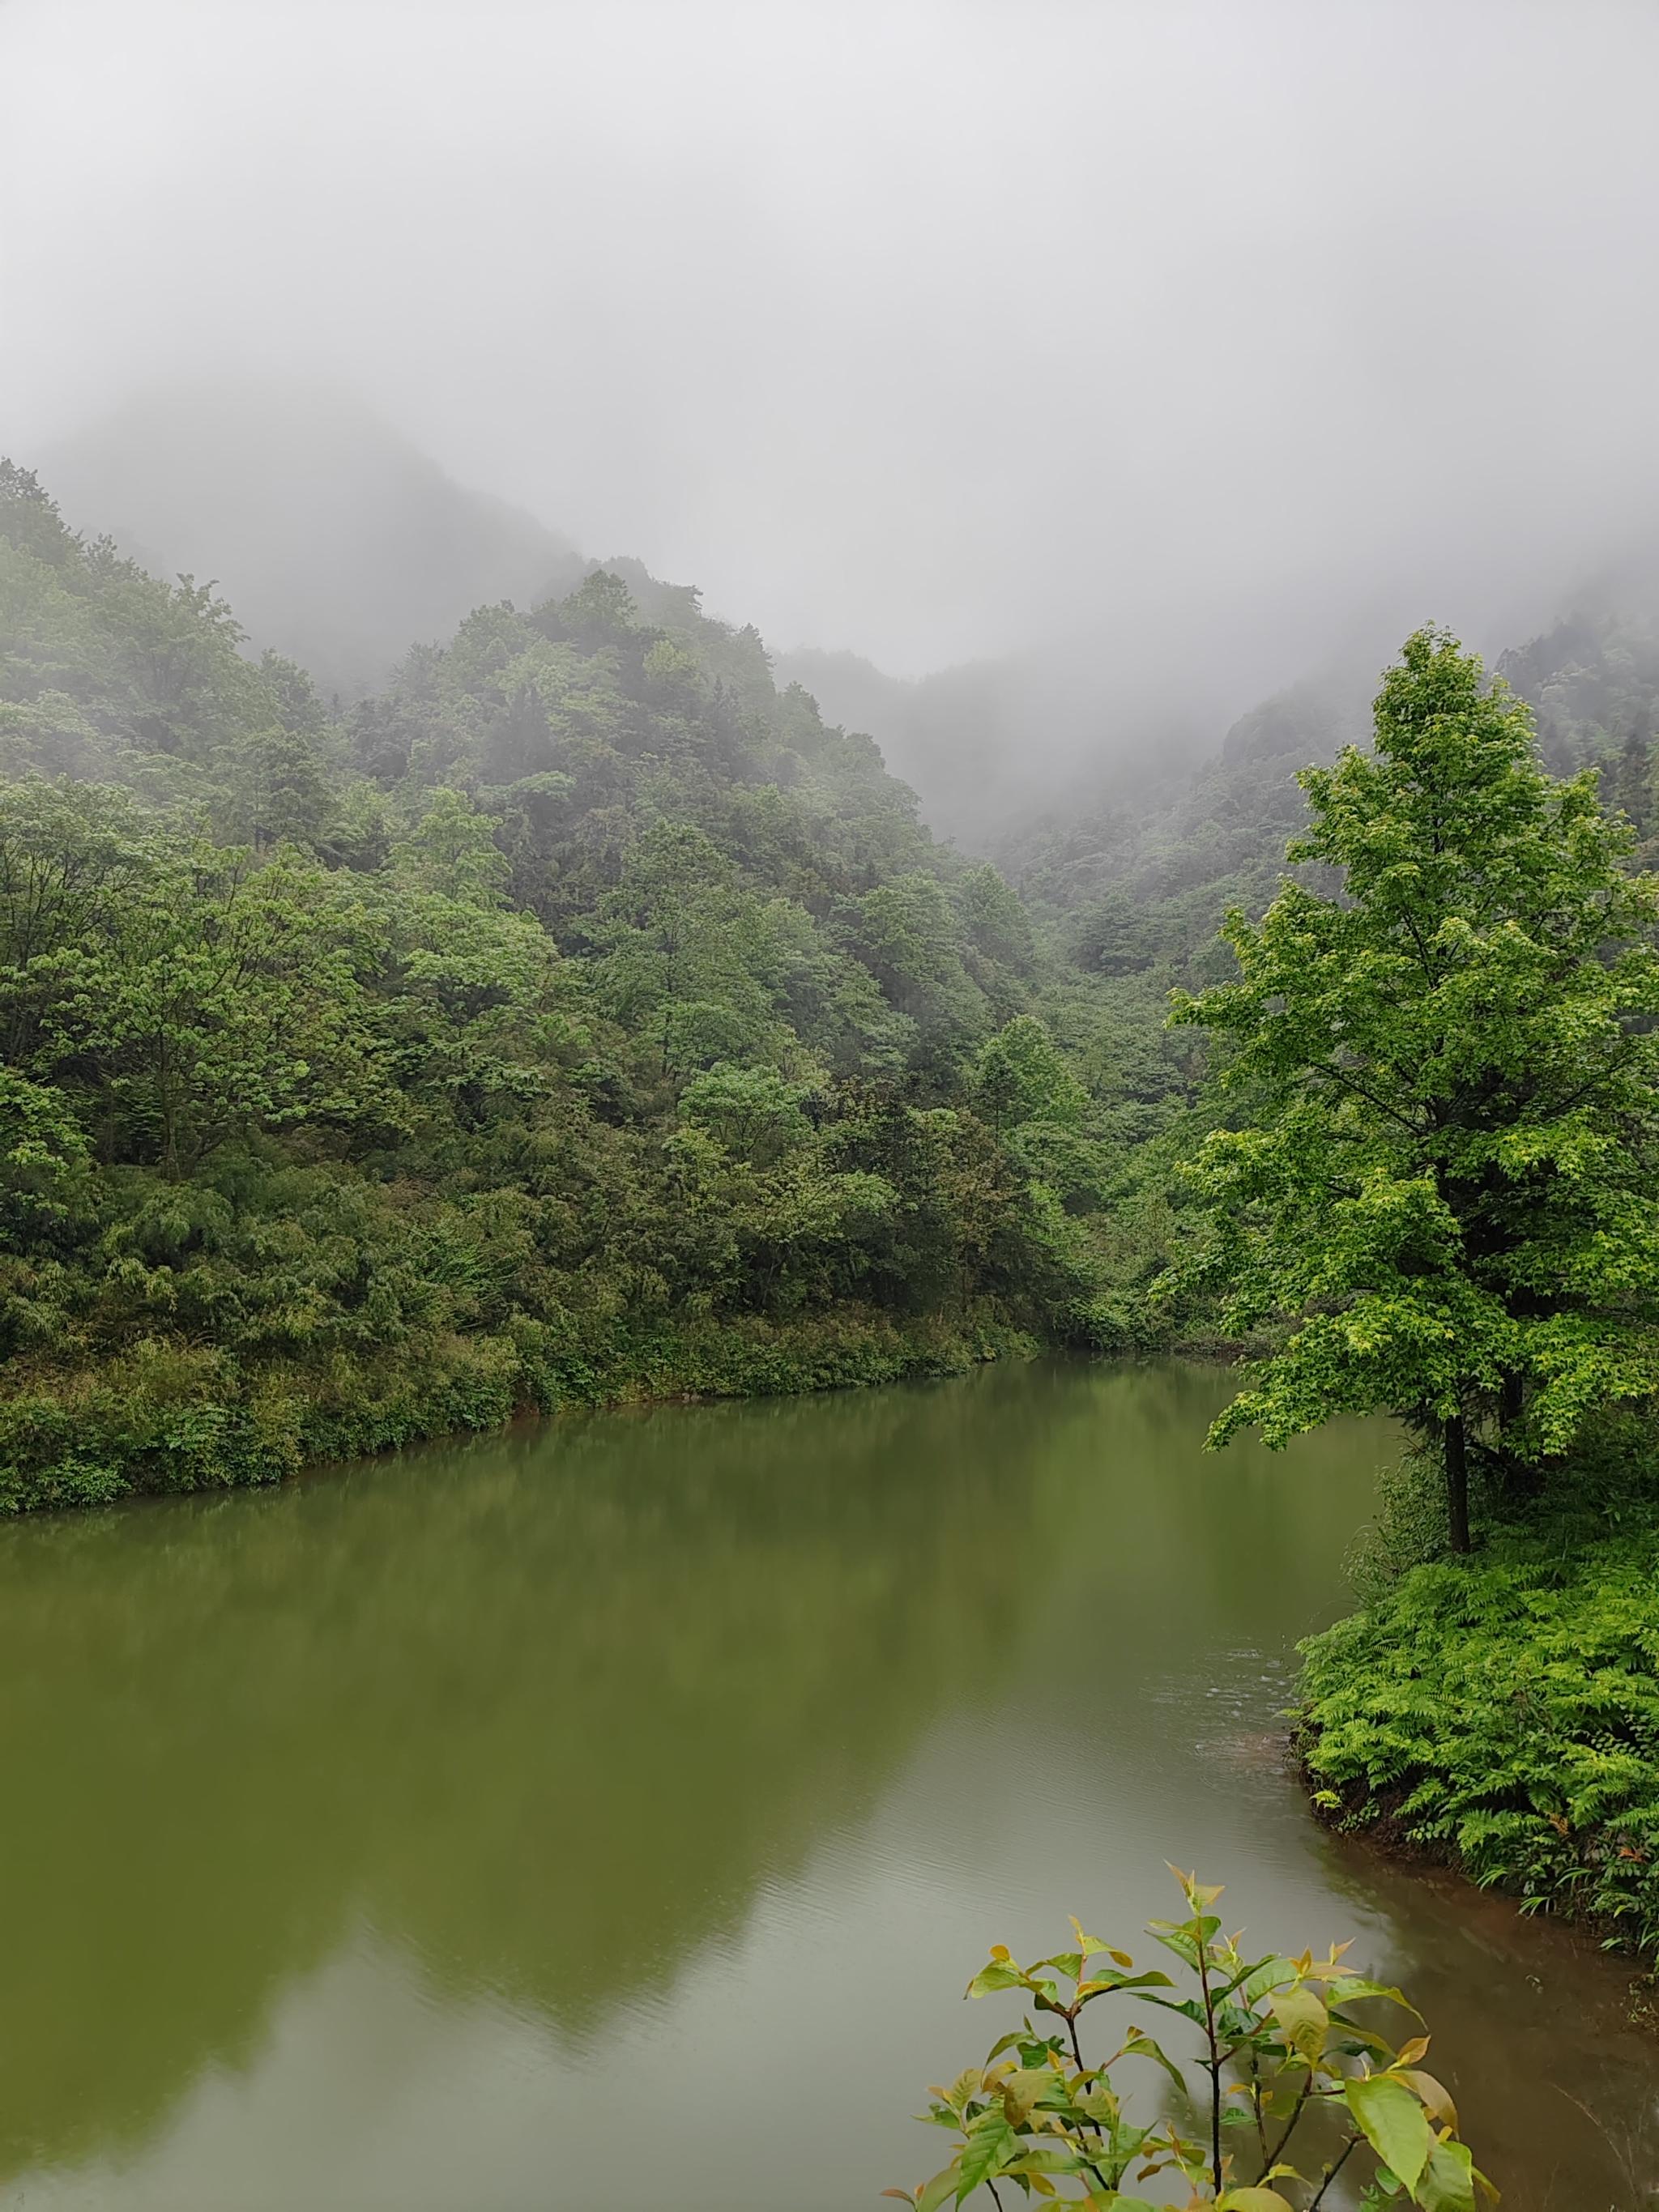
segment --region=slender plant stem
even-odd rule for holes
[[[1285,2126],[1270,2155],[1265,2156],[1261,2179],[1281,2156],[1300,2119],[1313,2087],[1313,2073],[1310,2069]]]
[[[1263,2164],[1263,2176],[1272,2162],[1268,2155],[1263,2112],[1259,2060],[1257,2053],[1253,2047],[1250,2056],[1251,2096],[1255,2129]]]
[[[1310,2212],[1317,2212],[1317,2209],[1324,2201],[1327,2192],[1348,2158],[1361,2139],[1358,2136],[1351,2137],[1336,2160],[1328,2166],[1317,2191],[1310,2206]]]
[[[1086,2071],[1082,2057],[1077,2027],[1075,2010],[1061,2012],[1066,2021],[1075,2062],[1079,2075]],[[1114,2185],[1095,2163],[1090,2162],[1089,2169],[1100,2182],[1103,2189],[1109,2191]],[[1104,2135],[1099,2123],[1086,2118],[1083,2124],[1099,2138]]]
[[[1211,2117],[1211,2160],[1213,2186],[1218,2196],[1222,2187],[1220,2053],[1215,2026],[1214,2002],[1209,1978],[1207,1948],[1201,1936],[1198,1944],[1199,1973],[1206,2016],[1206,2031],[1209,2056],[1206,2067],[1210,2078],[1212,2097]]]

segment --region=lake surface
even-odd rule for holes
[[[1224,1911],[1267,1948],[1342,1938],[1421,2003],[1477,2153],[1515,2212],[1636,2212],[1659,2162],[1659,2047],[1623,2024],[1629,1969],[1455,1883],[1405,1875],[1319,1830],[1279,1747],[1297,1639],[1348,1607],[1340,1567],[1390,1440],[1378,1425],[1340,1426],[1285,1455],[1199,1449],[1229,1382],[1214,1370],[1045,1364],[866,1395],[592,1418],[326,1474],[271,1493],[154,1504],[0,1530],[0,2111],[6,2212],[845,2212],[929,2171],[945,2139],[908,2117],[1015,2016],[959,1994],[994,1939],[1035,1954],[1063,1940],[1067,1911],[1137,1949],[1139,1924],[1173,1905],[1166,1859],[1229,1885]]]

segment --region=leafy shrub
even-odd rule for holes
[[[459,1431],[497,1427],[526,1407],[544,1412],[652,1398],[780,1395],[957,1373],[989,1358],[1032,1356],[1038,1344],[988,1310],[903,1319],[857,1306],[781,1323],[750,1316],[626,1326],[604,1307],[556,1324],[518,1316],[501,1334],[430,1335],[357,1353],[337,1348],[326,1360],[245,1368],[216,1352],[152,1341],[137,1346],[120,1385],[99,1370],[46,1376],[0,1400],[0,1515],[105,1504],[125,1496],[273,1483],[313,1461],[358,1456]]]
[[[1428,2212],[1474,2212],[1477,2186],[1495,2196],[1457,2136],[1456,2112],[1444,2087],[1421,2067],[1430,2039],[1418,2035],[1396,2050],[1371,2025],[1378,2001],[1412,2010],[1398,1990],[1370,1981],[1342,1964],[1345,1945],[1324,1957],[1245,1956],[1211,1908],[1222,1892],[1179,1875],[1188,1917],[1151,1923],[1147,1931],[1182,1971],[1180,1983],[1161,1968],[1138,1970],[1131,1955],[1073,1924],[1074,1947],[1024,1968],[999,1944],[967,1995],[1022,1992],[1031,2004],[1022,2027],[1000,2037],[985,2061],[933,2091],[927,2118],[961,2139],[950,2163],[915,2190],[884,2192],[923,2212],[967,2201],[983,2185],[1000,2205],[999,2180],[1022,2193],[1118,2212],[1154,2212],[1124,2185],[1178,2173],[1191,2190],[1190,2204],[1229,2212],[1313,2212],[1353,2159],[1373,2168],[1364,2204],[1407,2202]],[[1121,2074],[1132,2059],[1160,2069],[1173,2091],[1169,2114],[1144,2123],[1131,2118]],[[1094,2063],[1085,2060],[1079,2023],[1091,2005],[1127,2000],[1130,2010],[1111,2056]],[[1132,2021],[1148,2007],[1176,2015],[1198,2032],[1200,2055],[1183,2063]],[[1043,2033],[1031,2014],[1055,2023]]]

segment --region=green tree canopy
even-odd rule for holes
[[[1078,1122],[1087,1105],[1087,1094],[1042,1023],[1031,1014],[1017,1014],[981,1048],[975,1064],[975,1085],[981,1109],[994,1127],[1001,1130],[1038,1121],[1066,1126]]]
[[[1224,1077],[1247,1123],[1209,1136],[1194,1166],[1211,1233],[1193,1273],[1224,1286],[1233,1328],[1288,1324],[1288,1333],[1216,1426],[1215,1442],[1252,1423],[1274,1444],[1341,1411],[1390,1410],[1444,1441],[1453,1545],[1468,1547],[1466,1428],[1493,1431],[1513,1462],[1561,1452],[1595,1405],[1649,1395],[1659,1382],[1659,1227],[1651,1200],[1658,1139],[1659,884],[1628,871],[1630,826],[1601,811],[1594,772],[1560,784],[1536,763],[1529,711],[1445,634],[1425,629],[1410,639],[1376,699],[1375,753],[1347,748],[1331,768],[1303,772],[1311,823],[1287,857],[1339,872],[1325,890],[1287,880],[1259,925],[1235,912],[1225,927],[1242,977],[1176,1004],[1174,1017],[1231,1041]]]

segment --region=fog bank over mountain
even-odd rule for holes
[[[352,394],[319,384],[228,379],[151,390],[36,458],[70,520],[92,536],[108,532],[156,573],[211,580],[230,601],[253,652],[272,646],[309,668],[325,691],[349,698],[380,686],[411,645],[444,639],[471,609],[506,600],[525,608],[568,592],[598,563],[542,520],[455,479]],[[1079,635],[907,678],[843,647],[770,650],[776,680],[811,691],[830,722],[875,736],[891,769],[918,792],[929,827],[973,851],[1002,851],[1031,823],[1079,806],[1139,807],[1207,762],[1293,749],[1316,758],[1364,729],[1378,672],[1419,611],[1382,601],[1352,607],[1321,641],[1317,658],[1297,664],[1295,624],[1272,621],[1256,631],[1186,633],[1171,609],[1160,646],[1144,635],[1139,654],[1106,650],[1101,635]],[[1534,595],[1518,593],[1472,640],[1495,659],[1562,621],[1639,618],[1659,602],[1659,552],[1651,538]],[[603,564],[624,575],[648,618],[673,621],[675,600],[630,554],[610,551]]]
[[[70,520],[91,535],[107,532],[155,572],[215,580],[257,647],[271,647],[302,662],[325,690],[351,696],[381,684],[411,643],[445,638],[472,607],[505,599],[530,602],[573,589],[586,567],[574,546],[520,509],[462,485],[359,402],[324,386],[226,382],[154,390],[40,455],[40,469]]]
[[[874,735],[890,769],[918,791],[925,818],[935,833],[974,851],[992,850],[1011,826],[1022,824],[1071,790],[1097,791],[1103,783],[1127,801],[1214,750],[1229,718],[1226,705],[1242,679],[1224,678],[1213,697],[1175,686],[1116,689],[1085,653],[1060,650],[965,663],[915,678],[894,677],[852,653],[801,648],[775,656],[777,680],[799,682],[817,698],[827,720]]]
[[[1659,301],[1646,277],[1659,191],[1659,11],[1620,0],[1020,0],[539,6],[450,0],[12,0],[0,13],[9,121],[0,147],[0,447],[43,463],[149,391],[321,383],[351,392],[450,477],[522,512],[452,511],[453,566],[412,559],[383,633],[441,630],[458,591],[535,592],[543,552],[623,548],[780,647],[851,652],[906,680],[967,665],[1042,671],[1041,682],[990,680],[972,779],[995,799],[1224,729],[1255,700],[1332,663],[1374,669],[1407,629],[1434,617],[1492,652],[1547,624],[1578,579],[1620,557],[1659,503],[1659,435],[1650,389]],[[337,562],[308,623],[430,532],[442,477],[392,497],[341,465],[318,526]],[[191,481],[160,558],[222,570],[248,620],[287,619],[280,544],[235,537],[229,475]],[[276,434],[264,461],[279,488],[306,479]]]

